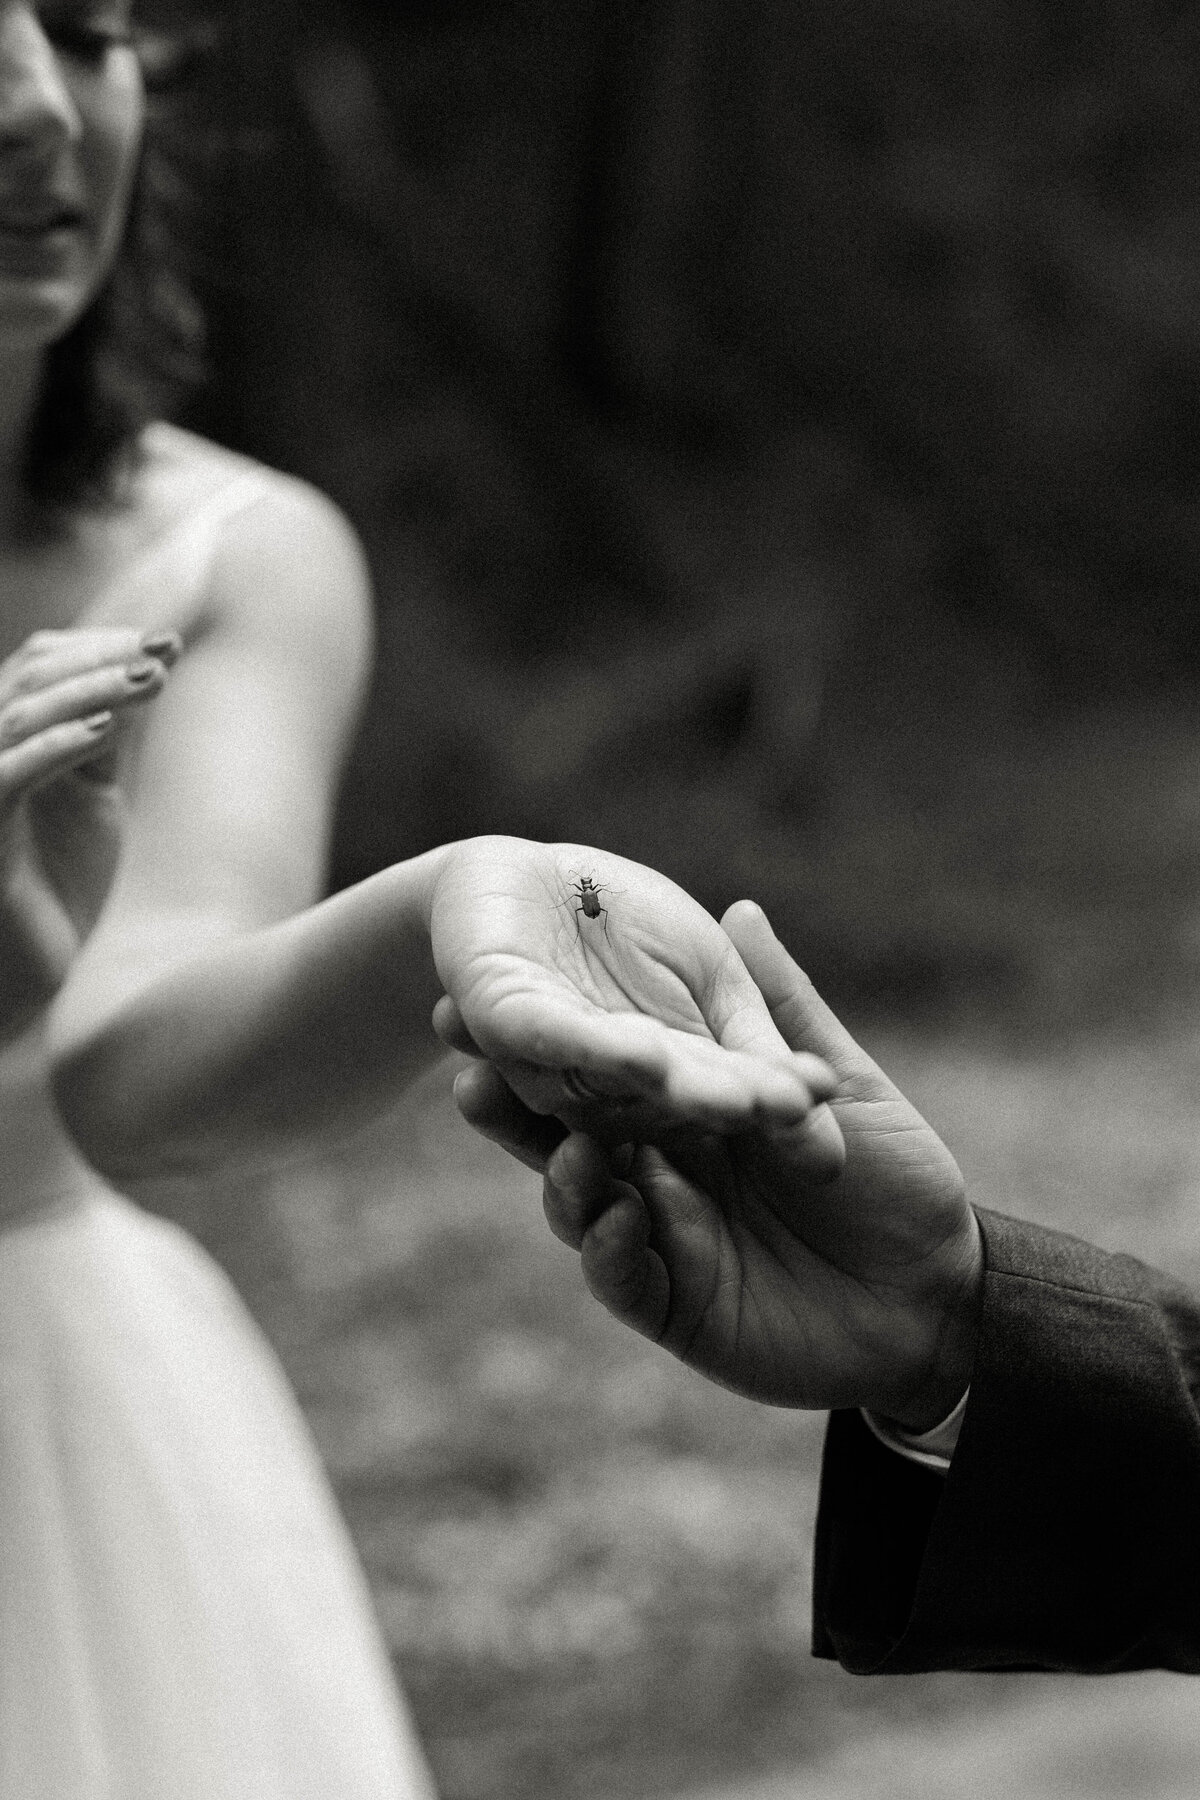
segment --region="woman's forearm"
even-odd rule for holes
[[[139,982],[86,968],[64,989],[51,1024],[54,1093],[64,1121],[85,1156],[117,1185],[244,1170],[278,1161],[330,1130],[381,1109],[394,1092],[412,1042],[407,1025],[414,992],[432,972],[429,921],[432,887],[445,852],[440,850],[392,867],[278,925],[226,938],[176,960]]]

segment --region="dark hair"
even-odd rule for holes
[[[48,349],[39,398],[26,444],[23,473],[26,492],[40,508],[56,513],[116,503],[136,463],[140,433],[148,423],[172,409],[203,376],[203,321],[185,278],[181,248],[182,226],[187,210],[186,186],[169,142],[176,99],[174,79],[183,61],[174,46],[155,39],[142,57],[152,100],[126,227],[115,265],[100,292],[68,333]]]

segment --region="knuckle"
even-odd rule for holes
[[[27,695],[37,691],[41,684],[40,674],[36,665],[25,663],[16,670],[10,684],[10,691],[17,695]]]
[[[27,710],[18,704],[11,704],[0,711],[0,745],[10,745],[20,742],[25,734]]]
[[[47,661],[62,634],[39,631],[32,634],[0,667],[4,686],[9,692],[26,693],[35,691],[45,683]]]

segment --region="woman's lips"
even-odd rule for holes
[[[36,276],[54,273],[71,257],[78,243],[82,221],[78,216],[58,216],[44,221],[15,220],[0,214],[0,274]]]
[[[80,208],[58,201],[51,201],[33,206],[17,204],[6,205],[0,199],[0,233],[17,240],[35,242],[49,236],[78,229],[83,222],[83,213]]]
[[[0,230],[23,232],[33,236],[44,230],[58,230],[83,220],[83,209],[77,200],[69,200],[65,194],[43,193],[6,193],[0,190]]]

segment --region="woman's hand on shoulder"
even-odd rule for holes
[[[142,988],[218,943],[293,916],[311,904],[323,888],[333,809],[346,753],[364,692],[372,648],[370,579],[356,535],[337,507],[305,483],[263,469],[221,526],[205,585],[187,619],[187,647],[138,741],[126,772],[127,808],[121,859],[107,904],[58,1001],[53,1022],[54,1054],[69,1059],[105,1035]]]
[[[26,798],[59,776],[94,764],[111,750],[111,738],[122,714],[158,695],[183,646],[174,632],[143,632],[127,625],[34,632],[0,667],[0,822],[10,822]]]
[[[174,633],[123,626],[37,631],[0,666],[0,966],[4,970],[2,1031],[9,1032],[55,992],[79,940],[94,918],[112,874],[117,850],[112,794],[96,777],[114,756],[125,717],[160,694],[182,646]]]

